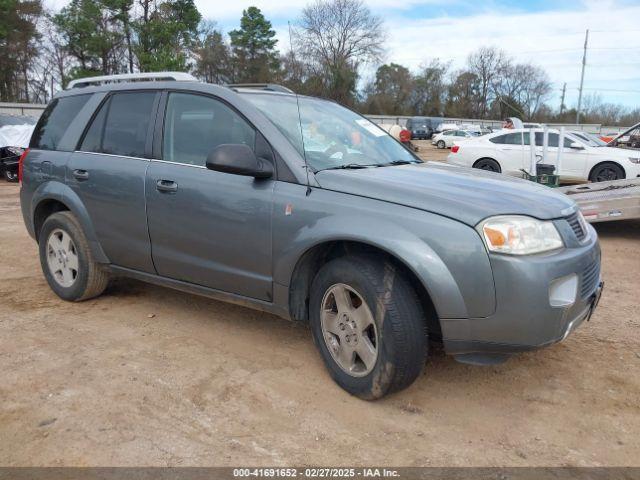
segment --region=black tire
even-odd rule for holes
[[[5,169],[3,173],[4,178],[7,182],[16,183],[18,182],[18,172],[13,170]]]
[[[501,173],[501,168],[497,161],[490,158],[482,158],[474,163],[473,168],[475,168],[498,173]]]
[[[610,181],[617,180],[625,178],[625,173],[621,166],[615,163],[611,162],[605,162],[595,166],[590,173],[589,178],[590,182],[595,182]]]
[[[408,387],[419,375],[425,363],[428,346],[428,337],[423,309],[414,289],[393,264],[371,256],[347,256],[332,260],[321,268],[311,285],[310,306],[311,327],[315,343],[331,376],[338,385],[351,394],[366,400],[373,400]],[[326,292],[337,284],[344,284],[356,291],[364,300],[371,311],[377,332],[377,357],[373,369],[364,376],[354,376],[343,370],[333,357],[325,340],[320,317],[323,300]]]
[[[445,149],[446,147],[446,145],[444,141],[443,140],[439,140],[436,144],[437,148],[440,149]]]
[[[101,294],[107,286],[109,279],[109,274],[105,267],[95,261],[81,226],[76,218],[71,212],[65,211],[52,214],[45,221],[39,233],[39,249],[41,266],[45,277],[51,289],[61,298],[68,301],[80,301],[92,298]],[[67,233],[73,242],[73,247],[78,260],[78,267],[73,282],[70,286],[63,286],[56,279],[48,263],[48,241],[53,231]]]

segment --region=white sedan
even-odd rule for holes
[[[570,133],[565,133],[560,171],[556,171],[562,182],[606,181],[640,177],[640,152],[625,149],[590,145],[580,138]],[[530,147],[529,143],[530,129],[517,129],[513,130],[503,130],[455,144],[447,158],[449,164],[478,168],[520,177],[522,176],[522,169],[528,169],[530,165]],[[545,163],[557,165],[559,134],[557,130],[550,129],[548,135],[548,156]],[[535,129],[536,158],[542,161],[543,130]]]
[[[432,137],[432,145],[435,145],[438,149],[450,148],[453,146],[454,142],[478,136],[477,132],[472,132],[464,130],[456,129],[458,130],[447,130],[443,132],[437,134]]]

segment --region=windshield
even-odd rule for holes
[[[580,136],[586,139],[588,143],[592,146],[605,146],[608,144],[605,142],[596,135],[586,132],[582,132],[581,131]]]
[[[299,97],[300,113],[295,96],[290,96],[255,93],[244,93],[243,97],[256,106],[288,139],[300,153],[315,172],[326,169],[339,168],[356,168],[373,167],[407,163],[422,163],[416,157],[386,132],[370,121],[346,108],[329,101],[306,97]]]

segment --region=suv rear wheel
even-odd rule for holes
[[[344,389],[354,395],[367,400],[375,399],[407,387],[416,379],[425,363],[428,342],[424,314],[419,300],[412,286],[392,264],[370,256],[348,256],[333,260],[323,266],[312,283],[310,303],[311,327],[315,343],[332,378]]]
[[[100,295],[106,287],[109,279],[108,272],[94,260],[86,238],[79,223],[73,214],[67,211],[55,213],[48,217],[44,223],[39,235],[39,246],[40,260],[44,275],[51,289],[62,299],[70,301],[80,301]]]

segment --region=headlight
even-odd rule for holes
[[[563,242],[555,226],[552,221],[542,221],[526,216],[498,216],[487,219],[478,226],[489,251],[514,255],[523,255],[539,253],[558,249],[563,247]]]
[[[640,164],[640,157],[628,157],[629,161],[635,164]]]

